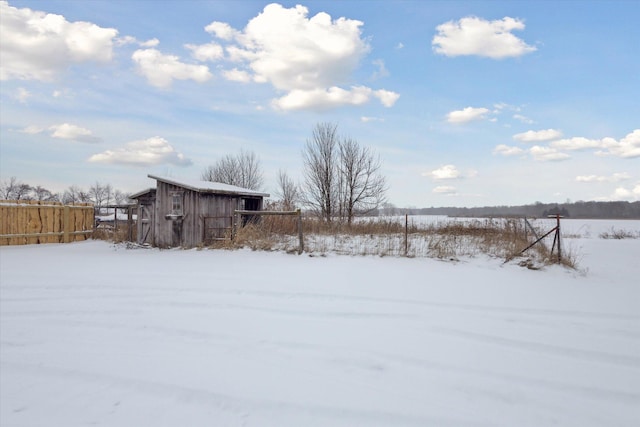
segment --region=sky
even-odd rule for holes
[[[318,123],[337,124],[339,134],[369,148],[379,156],[388,184],[387,201],[399,207],[510,205],[587,200],[640,201],[640,1],[319,1],[270,3],[261,1],[87,1],[0,1],[0,179],[14,178],[58,193],[73,185],[85,188],[99,182],[130,193],[154,186],[148,174],[198,180],[205,168],[224,156],[252,150],[259,156],[265,177],[264,191],[276,194],[278,170],[303,183],[302,150]]]

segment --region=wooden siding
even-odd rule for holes
[[[248,203],[255,210],[262,208],[262,197],[245,197],[198,192],[171,184],[158,181],[157,186],[154,221],[155,246],[162,247],[180,247],[191,248],[202,244],[205,236],[205,217],[232,218],[235,210],[242,208],[242,199],[248,199],[252,201]],[[181,194],[182,200],[182,215],[172,215],[172,198],[173,194]],[[220,222],[227,224],[224,220]]]
[[[156,189],[152,189],[147,192],[135,197],[138,204],[138,212],[136,224],[137,228],[137,243],[142,244],[148,244],[155,247],[155,213],[156,193]]]

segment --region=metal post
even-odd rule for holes
[[[558,213],[556,217],[557,221],[556,232],[558,244],[558,262],[560,263],[562,259],[561,247],[561,243],[560,222],[560,218],[561,218],[559,214]]]
[[[405,239],[404,244],[405,242],[404,255],[406,258],[408,255],[408,214],[405,214],[405,235],[404,237]]]

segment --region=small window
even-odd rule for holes
[[[178,216],[183,215],[183,201],[182,192],[176,192],[171,194],[171,215],[173,215]]]

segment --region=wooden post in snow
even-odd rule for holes
[[[299,247],[298,253],[299,255],[303,253],[304,251],[303,229],[302,226],[302,216],[301,211],[302,210],[298,209],[296,210],[298,217],[298,222],[297,226],[298,226]]]
[[[127,210],[127,217],[128,233],[127,240],[130,242],[134,241],[133,240],[133,212],[134,206],[129,206]]]

